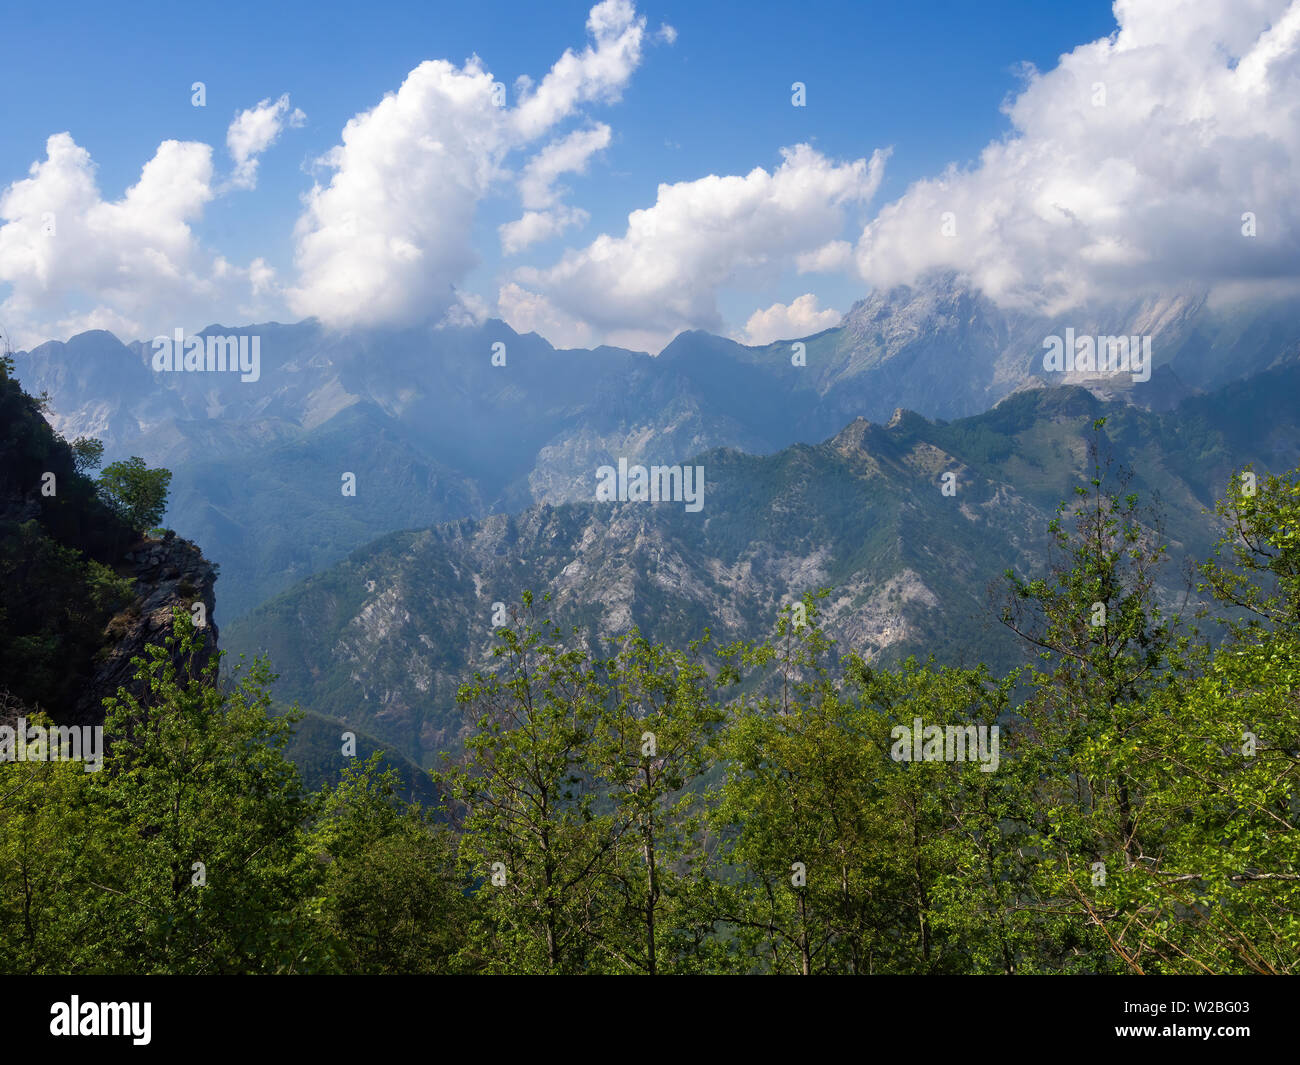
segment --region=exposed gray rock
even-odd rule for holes
[[[215,605],[214,588],[218,572],[197,546],[170,533],[162,540],[146,541],[126,553],[118,572],[135,580],[136,599],[108,624],[109,649],[97,660],[93,675],[74,708],[71,723],[96,724],[103,721],[102,700],[124,688],[138,695],[142,694],[135,684],[133,659],[144,655],[147,644],[161,644],[172,629],[174,608],[179,607],[189,613],[196,602],[204,604],[203,651],[183,666],[192,675],[199,674],[217,648],[218,630],[213,618]]]

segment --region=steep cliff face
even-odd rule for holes
[[[204,558],[199,547],[168,532],[162,539],[144,539],[126,552],[116,572],[133,581],[134,600],[110,621],[105,631],[105,645],[95,657],[94,669],[69,714],[77,724],[93,724],[103,721],[102,700],[123,688],[135,695],[143,694],[134,682],[133,657],[144,656],[147,645],[162,644],[172,629],[174,609],[178,607],[203,624],[203,651],[182,665],[193,675],[199,674],[217,648],[218,630],[214,620],[216,566]]]

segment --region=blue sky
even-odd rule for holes
[[[635,61],[613,89],[567,107],[541,134],[496,156],[504,171],[471,202],[470,258],[420,272],[419,283],[442,286],[447,278],[480,312],[497,313],[501,285],[529,265],[544,274],[521,286],[555,304],[556,322],[582,319],[582,280],[549,274],[568,248],[580,253],[601,235],[624,236],[629,212],[655,205],[658,185],[779,167],[782,149],[805,143],[837,167],[889,150],[877,185],[840,203],[843,241],[852,246],[877,212],[950,164],[977,170],[981,149],[1014,131],[1001,105],[1024,91],[1023,63],[1051,74],[1063,54],[1114,33],[1117,19],[1107,3],[681,3],[636,4],[634,19],[643,20]],[[46,155],[46,137],[65,131],[88,154],[101,197],[117,202],[166,139],[211,145],[213,194],[183,218],[193,244],[186,255],[219,256],[240,269],[260,258],[284,287],[302,283],[295,230],[314,180],[328,186],[332,172],[312,163],[339,143],[344,124],[395,91],[423,60],[445,59],[458,68],[473,54],[507,88],[507,106],[518,104],[517,75],[539,83],[564,52],[589,47],[588,3],[132,4],[128,15],[102,4],[21,4],[8,6],[2,186],[10,186]],[[628,332],[648,340],[694,325],[740,331],[754,310],[811,293],[822,308],[842,311],[884,277],[856,267],[801,274],[788,239],[771,250],[738,249],[737,261],[771,260],[759,272],[711,262],[706,281],[719,316],[686,299],[674,319],[628,308]],[[497,228],[521,215],[520,197],[513,179],[547,143],[596,123],[609,125],[609,145],[558,181],[564,205],[586,212],[584,223],[504,257]],[[52,259],[39,287],[25,280],[21,233],[0,231],[0,275],[10,291],[0,315],[17,335],[86,320],[100,297],[93,272],[60,281]],[[301,127],[287,125],[260,155],[255,189],[219,189],[233,167],[224,143],[235,114],[283,95],[307,116]],[[171,317],[233,321],[252,304],[200,283]],[[165,327],[166,310],[139,300],[119,318],[148,332]],[[257,303],[287,320],[330,300],[266,298]],[[1257,38],[1287,5],[1253,2]],[[414,192],[404,211],[446,210],[446,197]],[[612,333],[608,324],[555,329],[598,342]],[[1219,48],[1245,53],[1255,38],[1223,31]],[[206,83],[206,107],[191,107],[191,82]],[[807,107],[790,106],[794,81],[807,84]],[[621,262],[646,267],[645,256],[633,249]],[[1029,125],[1040,119],[1032,99],[1025,108]],[[1156,7],[1156,0],[1132,0],[1131,8]],[[101,320],[112,321],[119,310],[105,306]],[[189,261],[190,272],[201,281],[205,270]],[[436,225],[422,239],[442,242]]]

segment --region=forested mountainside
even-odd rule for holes
[[[492,652],[494,604],[516,604],[525,590],[551,594],[557,617],[602,642],[636,626],[652,639],[681,643],[710,627],[718,637],[755,639],[767,631],[781,605],[823,585],[833,590],[824,610],[826,628],[843,647],[874,663],[896,663],[912,653],[955,665],[983,662],[1002,670],[1021,661],[1021,645],[996,620],[987,591],[1009,567],[1022,574],[1046,563],[1047,525],[1055,506],[1087,479],[1094,420],[1105,417],[1101,447],[1159,517],[1174,557],[1161,576],[1161,595],[1170,605],[1188,595],[1181,559],[1203,554],[1219,532],[1209,511],[1235,470],[1251,462],[1259,472],[1289,469],[1300,457],[1300,368],[1287,366],[1185,401],[1171,412],[1148,412],[1074,388],[1023,391],[984,414],[943,424],[900,410],[885,426],[858,419],[826,442],[757,457],[719,448],[688,460],[704,468],[703,508],[691,513],[683,503],[571,503],[389,535],[228,627],[229,647],[268,650],[281,674],[281,694],[365,729],[425,765],[462,740],[469,726],[454,704],[458,684]]]
[[[8,690],[0,762],[0,971],[19,973],[1281,973],[1295,971],[1298,604],[1295,368],[1287,366],[1155,414],[1078,389],[1024,391],[978,417],[943,424],[899,410],[885,427],[858,419],[827,441],[757,457],[722,448],[702,454],[694,501],[540,504],[518,514],[388,536],[258,612],[243,636],[273,653],[220,676],[209,607],[212,567],[170,532],[140,533],[163,507],[166,476],[133,459],[89,480],[98,445],[58,439],[4,373],[8,581],[1,585]],[[67,707],[98,697],[99,669],[126,682],[98,704],[105,740],[92,760],[53,756],[34,698]],[[1031,668],[1006,672],[1011,650],[961,613],[981,609],[1032,652]],[[306,721],[277,710],[298,688],[308,693]],[[1177,561],[1196,565],[1196,596],[1180,595]],[[439,765],[427,776],[376,745]],[[959,665],[918,665],[913,649]],[[36,600],[26,564],[47,582]]]
[[[26,394],[5,369],[0,368],[0,590],[0,688],[12,708],[42,709],[60,723],[96,723],[102,720],[101,700],[132,680],[130,660],[171,631],[173,606],[189,611],[196,602],[211,616],[215,572],[196,547],[172,536],[146,537],[103,500],[98,486],[78,468],[78,453],[45,422],[39,402]],[[218,633],[211,624],[207,633],[213,647]]]
[[[672,647],[628,635],[602,658],[553,623],[547,602],[527,594],[498,636],[492,667],[466,678],[459,697],[477,725],[462,756],[434,774],[452,826],[399,799],[376,759],[353,763],[338,784],[311,797],[284,754],[288,727],[271,713],[271,676],[263,665],[223,690],[213,669],[186,682],[165,664],[190,654],[196,631],[183,611],[152,665],[141,663],[142,696],[108,700],[106,727],[121,736],[101,772],[36,758],[0,764],[0,971],[25,973],[870,974],[1292,973],[1296,970],[1295,761],[1298,745],[1300,471],[1239,482],[1218,507],[1228,533],[1197,571],[1222,627],[1216,650],[1192,622],[1161,608],[1153,580],[1164,546],[1098,456],[1088,485],[1053,527],[1057,558],[1044,572],[1009,581],[1002,618],[1040,652],[1034,669],[1000,678],[986,668],[874,667],[855,654],[836,655],[813,594],[786,606],[769,639],[723,646],[705,640]]]

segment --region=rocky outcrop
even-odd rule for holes
[[[203,666],[216,648],[217,631],[212,622],[216,569],[193,544],[166,533],[161,539],[141,538],[94,480],[78,470],[74,452],[45,419],[42,403],[24,392],[0,361],[0,718],[7,720],[20,712],[44,712],[58,724],[98,724],[103,718],[102,699],[132,684],[134,659],[167,636],[176,607],[199,615],[204,626],[202,651],[185,667],[192,671]]]
[[[90,682],[83,690],[73,710],[74,724],[95,724],[103,721],[102,700],[123,688],[137,695],[143,694],[136,688],[134,658],[144,655],[149,644],[162,644],[172,629],[174,607],[203,620],[203,651],[183,666],[191,677],[199,674],[217,648],[218,630],[213,618],[216,566],[203,557],[201,550],[191,542],[176,537],[169,531],[160,539],[143,539],[125,554],[117,573],[135,580],[135,600],[111,620],[106,631],[106,647],[98,654]],[[195,604],[202,604],[202,612],[194,611]]]

